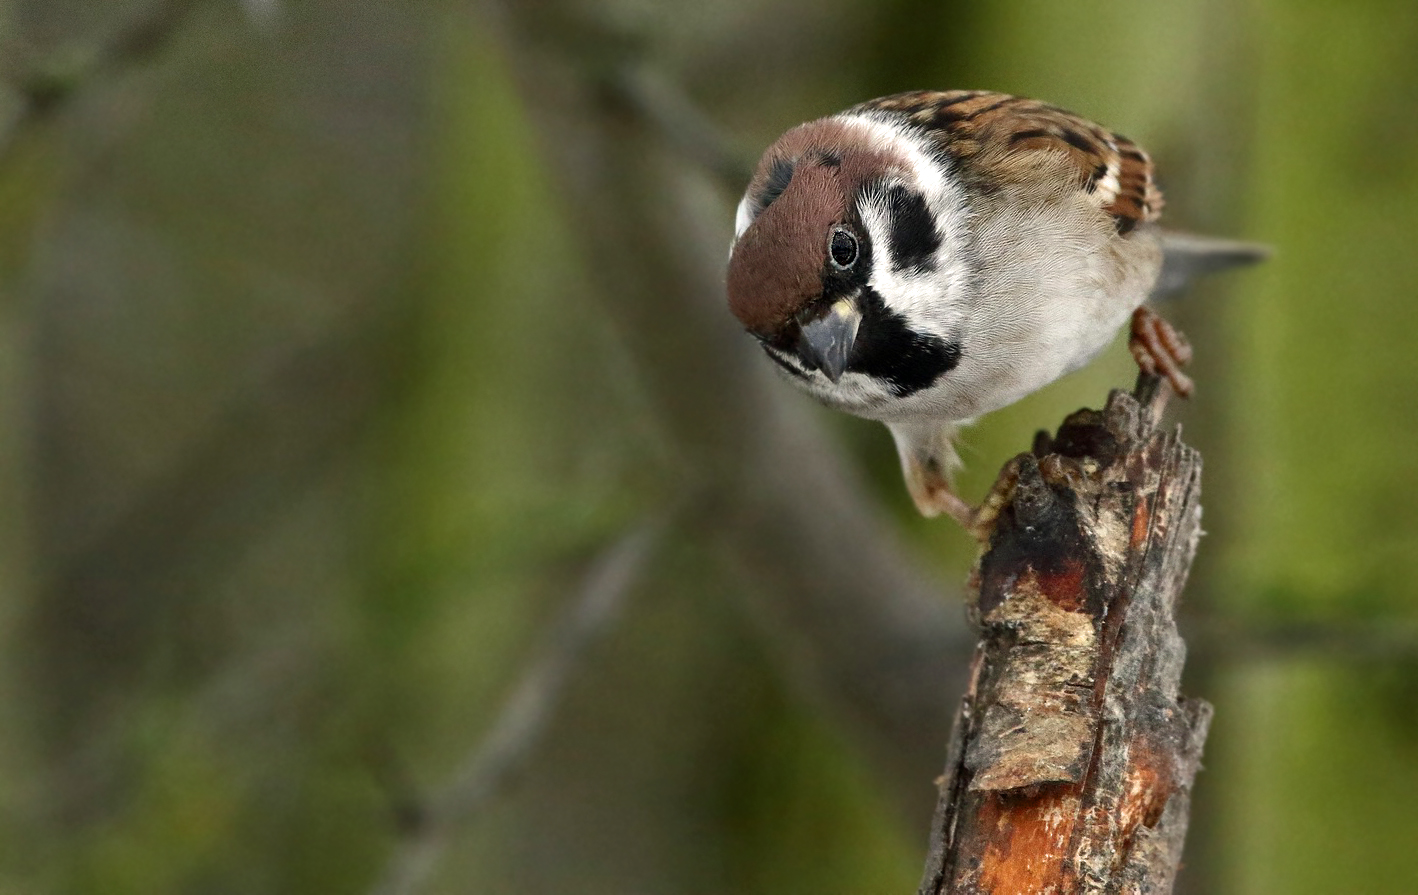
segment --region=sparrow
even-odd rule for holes
[[[923,515],[949,514],[974,531],[981,511],[957,495],[950,480],[959,461],[953,445],[959,429],[983,414],[1010,404],[1088,363],[1131,321],[1130,350],[1142,371],[1162,377],[1183,397],[1194,387],[1182,370],[1192,353],[1184,337],[1143,302],[1181,287],[1194,275],[1259,260],[1266,250],[1252,245],[1164,231],[1155,225],[1164,205],[1149,156],[1131,140],[1072,113],[1044,102],[988,91],[915,91],[875,99],[793,128],[766,149],[738,206],[727,274],[728,307],[784,376],[826,405],[885,424],[894,436],[909,494]]]

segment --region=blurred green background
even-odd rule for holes
[[[505,892],[911,892],[969,644],[959,594],[972,557],[959,530],[913,517],[885,430],[818,410],[770,375],[722,307],[722,266],[744,167],[786,127],[903,88],[985,87],[1044,98],[1109,124],[1149,148],[1159,165],[1170,225],[1272,243],[1272,263],[1200,288],[1169,312],[1197,346],[1198,397],[1176,413],[1206,460],[1206,537],[1187,594],[1188,690],[1217,706],[1179,890],[1191,893],[1415,893],[1418,884],[1418,382],[1418,11],[1410,2],[948,3],[779,0],[702,3],[307,0],[0,0],[0,893]],[[1132,381],[1122,342],[1095,364],[969,431],[962,491],[976,497],[1034,431]],[[529,666],[552,675],[507,775],[488,775],[479,751]]]

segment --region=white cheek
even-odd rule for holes
[[[739,204],[736,211],[734,240],[737,241],[752,222],[754,217],[752,203],[749,196],[745,195]]]
[[[865,115],[845,117],[841,119],[864,132],[874,145],[906,162],[901,183],[924,194],[941,241],[931,271],[922,272],[898,272],[893,270],[889,239],[890,221],[885,194],[869,199],[860,210],[875,249],[871,286],[892,310],[906,317],[911,329],[953,340],[960,335],[969,301],[969,266],[965,257],[970,225],[968,206],[963,189],[938,159],[932,156],[914,133]]]
[[[861,131],[873,145],[888,155],[902,160],[909,175],[906,179],[909,185],[923,193],[935,218],[945,247],[964,240],[968,225],[967,203],[963,189],[924,142],[925,138],[901,125],[879,120],[868,113],[838,116],[838,120]]]
[[[942,234],[941,248],[937,251],[932,270],[924,271],[895,271],[889,245],[889,217],[885,207],[868,205],[861,211],[874,247],[873,271],[868,284],[883,300],[891,310],[903,316],[912,330],[950,340],[959,338],[965,322],[964,317],[968,303],[964,294],[967,277],[967,267],[948,234]]]

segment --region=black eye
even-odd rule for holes
[[[830,258],[833,265],[838,268],[844,270],[848,269],[857,261],[859,250],[857,239],[849,232],[843,229],[838,229],[833,232],[830,245]]]

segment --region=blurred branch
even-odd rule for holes
[[[981,637],[951,743],[920,893],[1061,892],[1171,892],[1189,820],[1190,795],[1211,715],[1210,705],[1178,693],[1186,651],[1173,617],[1200,538],[1200,455],[1160,425],[1160,411],[1139,386],[1137,397],[1115,390],[1103,411],[1083,410],[1069,416],[1053,440],[1041,434],[1033,451],[1011,460],[1014,483],[976,570],[977,593],[972,611]]]
[[[168,629],[152,621],[190,605],[198,582],[221,580],[259,534],[269,531],[281,512],[346,468],[340,459],[363,438],[388,389],[385,339],[395,320],[390,314],[373,314],[304,344],[272,345],[269,365],[253,373],[214,409],[210,420],[171,464],[139,491],[132,503],[86,538],[72,534],[68,520],[47,502],[37,507],[40,561],[32,624],[43,674],[53,692],[55,749],[80,748],[90,728],[89,710],[112,711],[111,691],[129,684],[169,642]],[[61,402],[43,393],[36,406],[40,458],[62,456],[57,440],[66,437]],[[42,343],[39,380],[46,389],[62,381],[54,372],[69,360]],[[63,304],[54,301],[42,307],[58,314]],[[41,462],[38,474],[43,482],[52,475]]]
[[[659,133],[671,148],[688,160],[708,171],[731,190],[742,190],[752,175],[754,162],[747,154],[738,149],[706,114],[688,100],[684,93],[648,65],[627,63],[614,67],[607,83],[612,93],[637,115],[648,128]]]
[[[1374,620],[1278,620],[1230,619],[1207,616],[1183,621],[1193,656],[1202,661],[1212,661],[1229,665],[1289,658],[1324,659],[1357,663],[1385,663],[1418,658],[1418,626],[1406,619]]]
[[[529,760],[548,729],[575,670],[591,646],[611,629],[627,598],[643,572],[666,525],[659,519],[641,524],[607,548],[593,563],[578,593],[555,624],[549,638],[511,694],[486,737],[470,753],[448,783],[424,800],[400,800],[400,817],[404,819],[405,836],[372,892],[376,895],[411,895],[423,889],[457,829],[477,817],[489,801],[506,788]]]
[[[17,97],[19,107],[0,130],[0,153],[7,149],[22,128],[52,115],[102,75],[135,67],[152,59],[165,49],[203,0],[161,0],[153,3],[141,14],[112,29],[108,34],[84,44],[37,59],[32,51],[11,44],[0,49],[0,79]]]
[[[325,334],[310,343],[272,348],[273,360],[226,399],[180,459],[140,493],[142,497],[91,540],[48,537],[58,550],[48,559],[53,574],[43,583],[47,593],[143,592],[154,588],[156,580],[175,574],[173,557],[181,557],[180,568],[201,568],[208,575],[225,557],[207,555],[204,545],[241,545],[270,524],[272,514],[335,465],[332,458],[360,435],[383,394],[379,366],[380,340],[391,315],[374,315],[344,330]],[[233,480],[248,483],[241,493],[226,501],[222,499]],[[39,405],[41,414],[50,410],[48,402]]]

